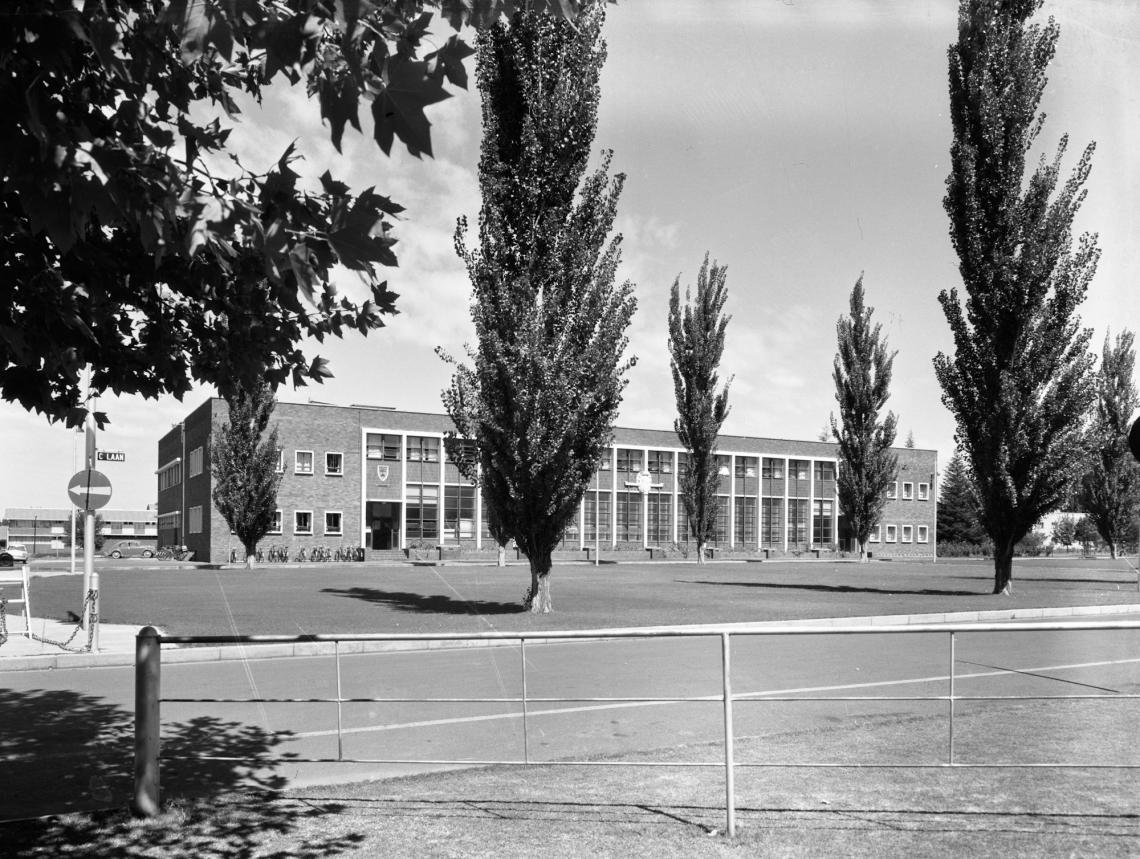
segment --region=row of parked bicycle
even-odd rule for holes
[[[288,545],[273,545],[263,551],[260,547],[256,553],[256,561],[269,563],[306,562],[319,563],[364,561],[366,552],[362,547],[348,545],[335,547],[315,546],[308,549],[303,546],[292,553]],[[236,563],[244,559],[243,551],[235,547],[230,554],[230,563]]]

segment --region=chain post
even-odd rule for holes
[[[159,776],[160,724],[161,639],[157,630],[150,625],[140,630],[136,637],[135,707],[135,752],[133,812],[137,817],[154,817],[160,812],[160,781]]]
[[[100,597],[99,573],[93,571],[91,577],[91,588],[92,592],[90,609],[91,613],[91,628],[89,632],[89,651],[95,653],[99,652]]]

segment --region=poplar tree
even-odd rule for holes
[[[250,389],[238,386],[225,398],[228,406],[228,420],[214,430],[210,449],[211,469],[214,485],[212,495],[215,506],[243,545],[247,568],[254,567],[257,543],[273,528],[276,508],[276,495],[282,476],[278,471],[278,435],[276,426],[266,431],[275,405],[273,391],[267,383]]]
[[[1093,523],[1109,548],[1112,557],[1116,558],[1118,545],[1131,527],[1140,504],[1140,467],[1130,453],[1127,442],[1129,419],[1138,406],[1138,396],[1133,380],[1135,357],[1133,332],[1126,330],[1119,334],[1111,346],[1107,335],[1103,346],[1101,367],[1097,375],[1095,418],[1090,432],[1092,447],[1088,468],[1081,479],[1077,494],[1077,502]]]
[[[951,167],[944,204],[966,296],[964,306],[956,288],[938,295],[955,340],[954,356],[939,353],[933,361],[943,400],[956,419],[956,441],[968,457],[978,497],[980,523],[993,541],[995,572],[993,593],[1011,593],[1013,548],[1043,515],[1061,505],[1084,463],[1083,420],[1093,401],[1092,359],[1087,350],[1090,332],[1080,328],[1076,312],[1094,273],[1099,254],[1095,236],[1082,235],[1074,248],[1071,224],[1082,202],[1094,145],[1090,142],[1069,178],[1059,185],[1067,137],[1062,137],[1052,161],[1042,157],[1028,174],[1025,164],[1045,122],[1038,109],[1060,29],[1052,18],[1043,26],[1029,22],[1042,0],[961,0],[958,41],[949,48],[949,87],[952,128]]]
[[[833,414],[830,419],[832,433],[839,446],[837,489],[839,503],[858,546],[860,561],[866,561],[866,544],[872,529],[880,521],[887,498],[887,492],[897,476],[897,456],[890,451],[897,433],[897,421],[892,411],[880,418],[888,397],[895,352],[889,352],[879,323],[871,324],[873,308],[865,306],[862,274],[850,294],[850,314],[837,320],[838,350],[832,367],[839,410],[839,421]]]
[[[678,415],[673,425],[686,452],[688,467],[679,474],[679,489],[689,528],[697,544],[697,562],[705,563],[705,547],[714,534],[719,503],[717,493],[719,479],[716,460],[717,440],[720,429],[729,412],[728,394],[731,378],[718,393],[718,370],[723,352],[726,328],[731,318],[722,312],[727,298],[726,280],[727,268],[714,263],[710,266],[707,252],[698,274],[696,296],[686,287],[684,307],[680,304],[679,275],[671,288],[668,324],[672,374]]]
[[[472,316],[478,344],[468,351],[469,365],[457,365],[450,386],[443,394],[443,402],[457,429],[452,445],[464,438],[475,443],[479,455],[461,467],[468,478],[479,483],[490,516],[530,560],[531,584],[524,601],[532,612],[550,612],[551,553],[575,515],[595,468],[610,440],[631,360],[624,360],[627,328],[636,306],[632,283],[614,284],[620,257],[620,235],[608,241],[624,176],[608,177],[610,155],[583,181],[596,127],[600,69],[607,54],[601,36],[605,5],[598,0],[584,5],[574,24],[524,8],[478,33],[476,78],[482,98],[483,139],[479,175],[482,202],[477,249],[466,246],[466,222],[460,219],[455,242],[473,285]]]

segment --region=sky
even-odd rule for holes
[[[917,446],[937,450],[943,466],[954,451],[954,422],[941,400],[931,360],[953,344],[936,296],[961,284],[942,206],[951,133],[947,110],[946,48],[957,37],[955,0],[623,0],[607,14],[608,61],[603,70],[596,150],[613,149],[613,169],[627,175],[615,228],[624,236],[620,278],[635,282],[639,306],[630,330],[630,354],[637,356],[617,423],[627,427],[669,428],[675,415],[667,350],[668,296],[673,282],[693,286],[704,255],[727,267],[729,325],[721,375],[732,379],[725,433],[816,440],[835,408],[832,362],[836,351],[835,321],[847,311],[851,288],[862,273],[867,301],[896,355],[889,407],[899,418],[899,445],[912,432]],[[329,359],[335,377],[322,385],[280,389],[281,401],[380,405],[438,414],[450,373],[435,348],[458,356],[474,335],[469,316],[470,285],[452,246],[457,217],[478,218],[479,101],[472,74],[471,88],[430,109],[435,158],[419,160],[396,148],[388,159],[370,138],[348,131],[339,155],[304,91],[274,87],[260,108],[249,106],[229,141],[247,166],[268,167],[293,140],[306,159],[297,169],[312,181],[326,169],[358,190],[372,186],[407,207],[396,227],[398,267],[385,273],[400,310],[381,331],[304,347]],[[1041,16],[1055,15],[1062,31],[1042,106],[1048,117],[1040,141],[1049,153],[1068,132],[1070,169],[1089,140],[1098,145],[1076,232],[1097,232],[1103,255],[1080,316],[1098,353],[1105,336],[1140,322],[1140,93],[1140,5],[1133,0],[1046,0]],[[65,507],[67,481],[81,463],[82,437],[10,403],[0,403],[0,506]],[[200,385],[182,400],[103,396],[98,406],[112,419],[98,446],[126,452],[126,462],[100,464],[114,486],[111,508],[143,508],[156,499],[157,439],[214,392]],[[347,273],[337,284],[351,296],[360,286]]]

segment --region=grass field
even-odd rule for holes
[[[521,613],[521,599],[530,582],[526,565],[417,567],[349,564],[257,569],[109,569],[101,574],[102,618],[105,623],[152,624],[171,634],[286,634],[356,632],[466,632],[604,628],[1070,606],[1140,603],[1134,568],[1126,559],[1016,561],[1013,596],[992,596],[992,567],[981,561],[947,561],[935,563],[876,562],[864,565],[817,562],[714,563],[703,566],[686,563],[556,566],[551,576],[555,612],[544,617]],[[79,607],[81,586],[78,576],[35,577],[32,587],[37,615],[61,619]]]

